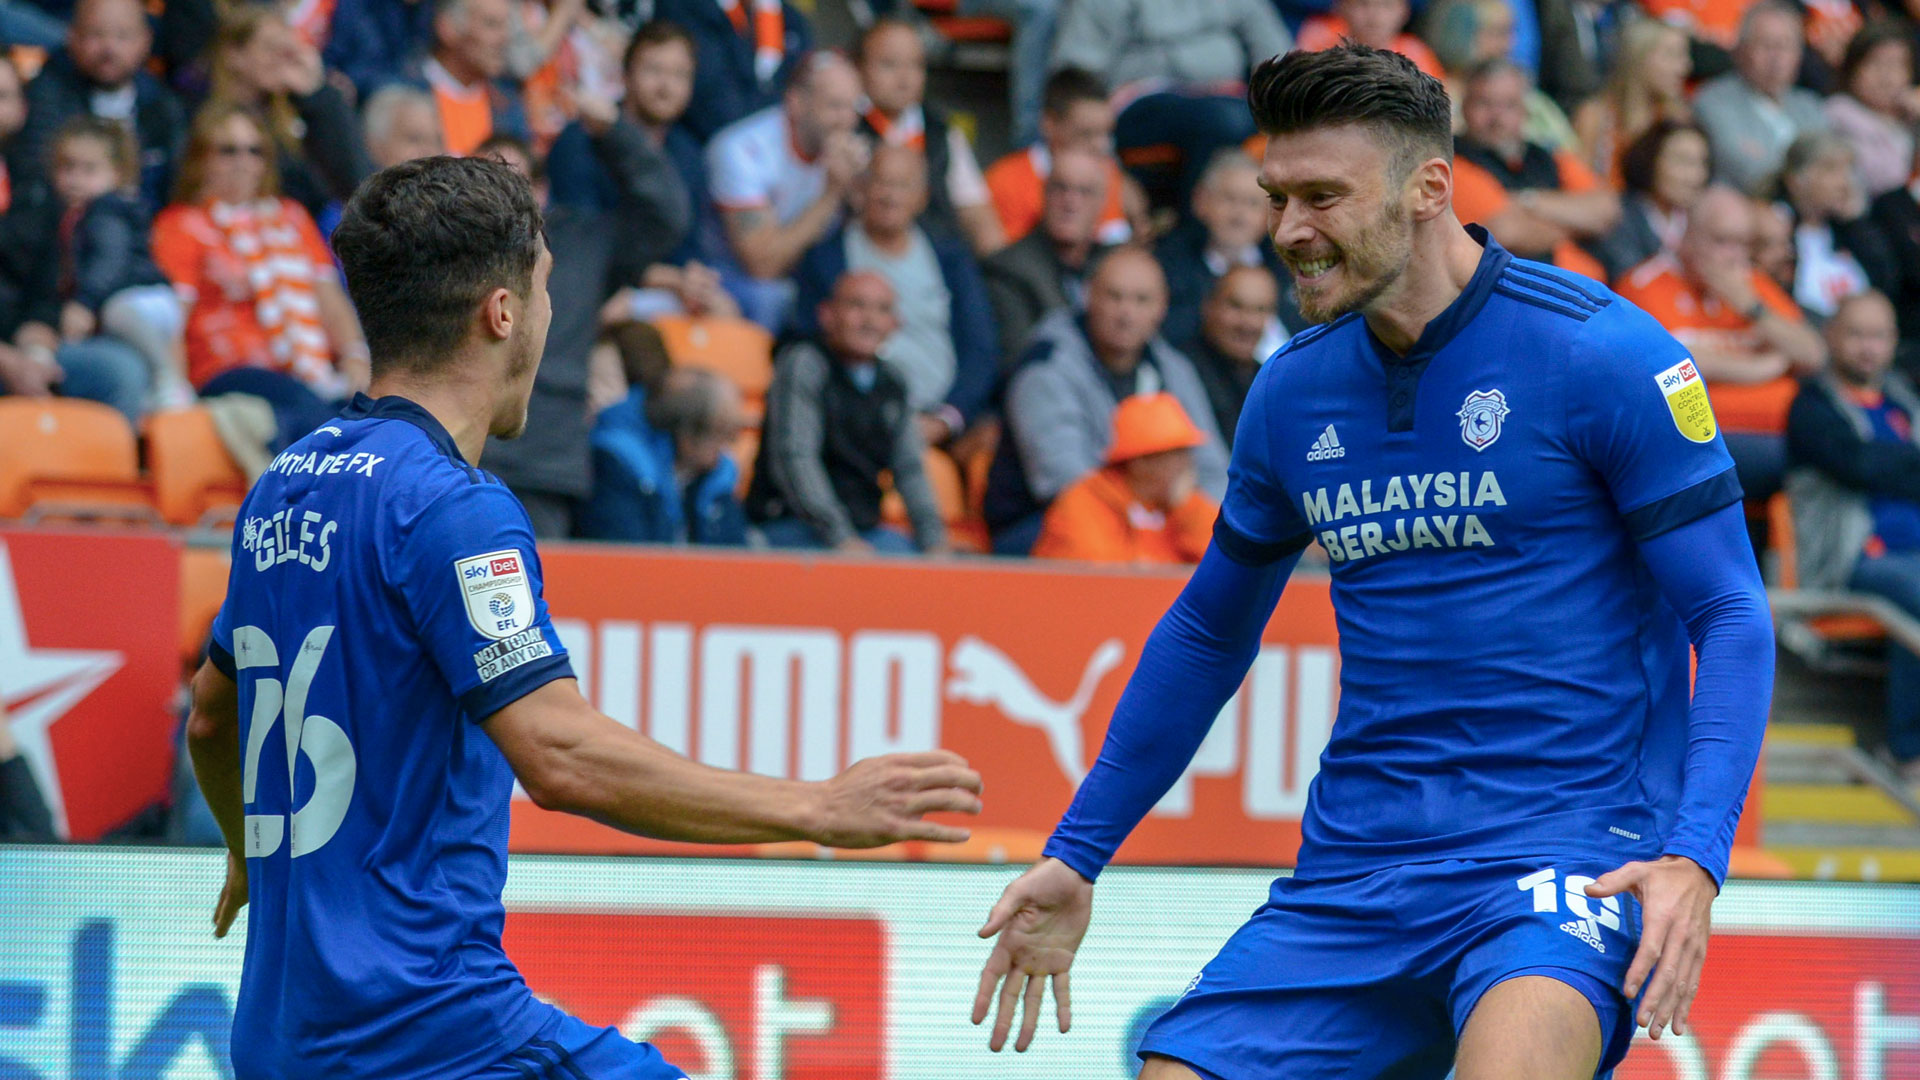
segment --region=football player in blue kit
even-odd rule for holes
[[[729,772],[696,763],[594,711],[581,696],[542,597],[540,563],[527,513],[505,486],[477,466],[485,438],[520,433],[551,314],[541,216],[527,181],[499,161],[437,157],[396,166],[369,179],[351,200],[333,239],[372,352],[372,385],[332,421],[279,454],[242,504],[230,582],[195,689],[189,736],[195,771],[229,845],[227,880],[213,919],[219,935],[252,899],[231,1046],[239,1080],[358,1076],[386,1080],[683,1080],[652,1047],[585,1024],[534,997],[501,947],[510,794],[516,776],[536,803],[655,837],[726,843],[802,839],[855,848],[906,840],[959,841],[965,830],[921,819],[929,811],[977,812],[980,779],[953,753],[894,755],[860,761],[832,780],[809,783]]]
[[[1655,321],[1594,281],[1514,257],[1451,211],[1451,111],[1443,88],[1400,55],[1346,45],[1267,61],[1250,80],[1249,105],[1268,142],[1260,182],[1270,197],[1273,241],[1298,282],[1300,307],[1316,322],[1263,365],[1238,425],[1228,490],[1208,553],[1151,638],[1113,716],[1102,751],[1036,865],[1007,888],[980,933],[998,937],[979,982],[974,1023],[999,1006],[990,1045],[999,1050],[1024,1003],[1016,1050],[1030,1044],[1049,979],[1062,1032],[1069,1026],[1067,972],[1089,920],[1095,879],[1129,832],[1177,779],[1248,668],[1283,584],[1309,542],[1326,549],[1342,659],[1339,713],[1309,794],[1296,867],[1143,1037],[1141,1080],[1363,1080],[1374,1077],[1565,1080],[1603,1075],[1621,1059],[1637,1026],[1684,1032],[1746,787],[1757,760],[1772,682],[1773,635],[1730,464],[1693,361]],[[1690,696],[1689,646],[1699,655]]]

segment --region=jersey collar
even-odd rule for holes
[[[356,393],[339,415],[343,420],[384,419],[400,420],[412,424],[421,430],[434,445],[456,463],[464,467],[469,466],[451,436],[440,422],[422,406],[411,400],[395,395],[373,398],[364,393]]]
[[[1485,249],[1474,274],[1457,299],[1427,324],[1411,350],[1402,357],[1380,342],[1369,326],[1366,337],[1384,363],[1422,366],[1466,328],[1483,307],[1513,256],[1477,224],[1468,224],[1464,229]]]

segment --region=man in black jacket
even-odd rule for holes
[[[1110,160],[1091,152],[1075,149],[1057,153],[1044,184],[1044,208],[1041,222],[1021,239],[984,261],[981,268],[999,335],[1001,364],[1011,364],[1024,350],[1031,330],[1045,315],[1063,308],[1082,309],[1085,298],[1085,281],[1103,249],[1096,236],[1106,196]]]
[[[1915,425],[1920,422],[1920,396],[1903,376],[1889,374],[1896,341],[1894,308],[1881,293],[1871,291],[1842,300],[1826,327],[1830,371],[1806,380],[1790,409],[1787,432],[1789,472],[1786,486],[1792,501],[1800,587],[1818,589],[1845,589],[1884,597],[1915,618],[1920,618],[1920,447]],[[1920,784],[1920,657],[1894,644],[1889,655],[1887,748],[1906,780]]]
[[[612,213],[563,204],[548,207],[545,231],[554,259],[548,285],[553,311],[545,353],[535,381],[525,433],[511,441],[489,440],[484,454],[488,466],[525,504],[537,538],[564,538],[571,534],[579,505],[592,491],[587,390],[589,355],[598,336],[600,308],[619,286],[637,282],[617,280],[614,266],[636,251],[651,253],[631,263],[643,266],[662,257],[680,242],[692,215],[684,186],[666,181],[673,165],[634,123],[603,98],[582,98],[579,118],[600,158],[624,195]],[[527,172],[544,198],[544,186],[523,143],[498,137],[477,152],[496,155]]]
[[[851,271],[839,277],[829,297],[818,306],[819,341],[799,341],[781,352],[769,392],[762,443],[746,503],[747,513],[773,546],[900,554],[946,551],[945,525],[924,469],[925,444],[903,380],[877,354],[898,324],[893,287],[874,271]],[[889,470],[913,527],[913,540],[880,525],[884,472]]]
[[[1915,179],[1906,185],[1884,193],[1873,202],[1870,213],[1872,225],[1879,233],[1897,271],[1897,283],[1891,297],[1899,314],[1902,344],[1899,356],[1900,366],[1910,374],[1920,373],[1920,152],[1915,155]]]
[[[28,123],[9,148],[8,167],[15,179],[45,177],[48,164],[45,157],[52,135],[74,115],[85,113],[126,124],[133,132],[141,152],[141,191],[152,210],[166,204],[187,121],[181,105],[170,91],[144,70],[152,47],[152,33],[140,0],[81,0],[75,7],[66,49],[53,55],[27,89]]]
[[[1237,266],[1219,278],[1202,306],[1198,334],[1180,349],[1190,359],[1203,385],[1222,437],[1231,448],[1245,400],[1265,357],[1259,348],[1275,315],[1280,292],[1275,275],[1263,266]]]

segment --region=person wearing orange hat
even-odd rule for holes
[[[1131,396],[1120,403],[1113,416],[1113,438],[1102,467],[1090,472],[1060,494],[1046,513],[1040,538],[1031,553],[1037,557],[1134,564],[1192,564],[1200,561],[1210,538],[1218,507],[1198,486],[1193,450],[1207,440],[1173,395],[1164,392]]]

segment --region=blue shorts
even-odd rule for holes
[[[1149,1027],[1138,1053],[1172,1058],[1196,1068],[1208,1080],[1439,1079],[1449,1073],[1457,1040],[1480,997],[1495,984],[1522,975],[1547,975],[1578,989],[1593,1005],[1601,1025],[1603,1077],[1622,1059],[1634,1032],[1632,1006],[1619,991],[1641,933],[1637,904],[1629,895],[1595,901],[1580,890],[1613,866],[1587,856],[1539,859],[1408,864],[1353,878],[1275,881],[1267,902],[1232,936],[1172,1007]]]
[[[596,1028],[556,1009],[534,1037],[514,1052],[475,1076],[471,1080],[688,1080],[683,1071],[665,1062],[653,1045],[629,1041],[614,1027]]]

